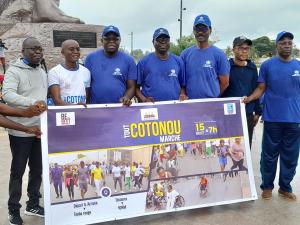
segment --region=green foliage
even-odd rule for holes
[[[255,55],[256,53],[259,58],[264,57],[270,57],[276,54],[276,45],[274,40],[270,40],[267,36],[263,36],[256,39],[252,40],[253,43],[252,47],[254,55]]]
[[[177,55],[180,55],[183,50],[192,46],[196,44],[196,41],[193,35],[188,35],[190,36],[183,36],[180,41],[180,39],[179,39],[175,42],[177,42],[176,44],[172,43],[170,45],[170,52],[171,52]]]

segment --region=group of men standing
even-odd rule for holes
[[[30,170],[28,188],[29,200],[24,214],[40,216],[44,216],[44,210],[39,204],[39,190],[42,178],[42,167],[40,135],[38,114],[46,110],[46,101],[48,88],[55,105],[120,103],[129,106],[132,98],[136,96],[140,102],[152,102],[170,100],[185,100],[189,99],[250,96],[245,98],[250,144],[252,140],[253,129],[262,113],[264,122],[264,129],[261,164],[263,198],[271,198],[278,157],[280,155],[281,168],[279,180],[279,194],[294,201],[297,197],[292,193],[291,182],[295,173],[299,153],[300,131],[300,63],[291,57],[294,35],[288,32],[279,33],[276,40],[277,55],[263,63],[260,70],[259,79],[255,64],[249,60],[252,41],[242,36],[235,38],[233,42],[233,49],[234,57],[228,61],[226,56],[222,50],[209,43],[209,37],[212,31],[212,25],[209,17],[203,14],[196,17],[193,26],[193,31],[196,41],[196,45],[184,50],[180,57],[169,53],[170,43],[170,33],[164,28],[155,29],[152,42],[156,51],[141,59],[137,66],[132,58],[119,50],[121,36],[118,28],[114,26],[106,26],[101,35],[103,47],[88,55],[85,62],[85,67],[77,63],[80,57],[80,46],[75,40],[67,40],[62,45],[62,53],[65,58],[64,62],[50,70],[48,76],[40,65],[43,55],[43,48],[36,38],[27,38],[24,42],[22,48],[23,57],[12,63],[6,73],[3,89],[3,98],[9,106],[0,105],[0,114],[11,115],[10,120],[0,117],[0,125],[10,128],[9,135],[12,157],[9,191],[9,216],[10,224],[23,224],[20,214],[20,205],[22,178],[28,161]],[[262,111],[257,100],[265,93]],[[31,117],[33,118],[22,118],[18,116]]]

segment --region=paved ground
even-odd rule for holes
[[[223,206],[219,206],[173,213],[142,217],[118,221],[106,222],[98,225],[183,225],[253,225],[300,225],[300,167],[298,167],[297,174],[293,183],[294,190],[297,195],[299,200],[296,202],[289,202],[281,198],[274,191],[274,196],[273,200],[265,201],[259,198],[257,201]],[[0,200],[0,225],[8,225],[7,216],[8,180],[9,174],[10,152],[6,132],[0,130],[0,181],[1,185]],[[257,189],[260,195],[259,185],[260,181],[259,168],[259,160],[261,137],[261,123],[255,132],[254,143],[252,153],[254,171]],[[26,217],[22,215],[26,224],[27,225],[40,225],[44,224],[42,219],[31,217]],[[25,205],[26,195],[27,176],[24,176],[23,193],[22,204]],[[275,189],[277,192],[277,187]]]

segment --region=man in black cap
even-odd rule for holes
[[[243,36],[239,36],[234,39],[233,44],[233,48],[234,58],[229,59],[230,67],[230,71],[229,86],[225,91],[223,97],[241,97],[250,95],[254,91],[257,86],[257,82],[258,74],[256,66],[249,58],[252,42],[251,40]],[[254,128],[258,121],[261,114],[261,109],[259,103],[259,99],[248,103],[246,106],[247,121],[250,146],[251,148],[253,132]]]

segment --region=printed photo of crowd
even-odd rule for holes
[[[247,171],[247,165],[244,139],[240,136],[235,138],[228,138],[212,140],[200,141],[172,144],[162,144],[153,146],[152,151],[151,176],[151,180],[172,178],[176,180],[176,177],[187,176],[198,174],[221,172],[224,174],[224,179],[226,179],[227,175],[240,171]]]
[[[102,198],[101,188],[106,187],[111,190],[111,195],[120,195],[142,191],[147,191],[149,182],[150,163],[152,151],[152,147],[137,147],[137,148],[110,150],[103,150],[92,152],[84,152],[72,154],[56,155],[50,155],[49,158],[50,162],[49,167],[51,202],[52,204],[83,199],[96,198]]]

